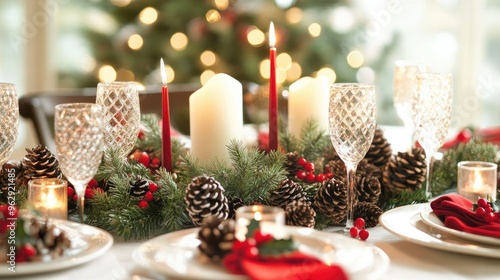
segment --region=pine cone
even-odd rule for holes
[[[341,180],[334,178],[333,179],[324,181],[322,185],[319,188],[317,193],[315,197],[313,206],[326,216],[328,217],[330,221],[336,224],[341,224],[346,221],[347,211],[347,188],[345,183]],[[354,204],[358,203],[357,202],[357,198],[355,197],[353,198]],[[354,192],[354,196],[356,196],[356,192]]]
[[[62,175],[57,158],[45,147],[39,144],[36,148],[30,149],[26,149],[27,153],[22,162],[23,170],[23,184],[27,185],[28,181],[32,179],[45,178],[61,178]]]
[[[285,210],[286,205],[294,201],[303,201],[309,203],[307,196],[303,189],[300,185],[289,179],[284,179],[280,184],[280,185],[271,192],[269,200],[269,204],[272,206],[280,207]]]
[[[297,172],[299,169],[299,167],[297,163],[299,158],[300,158],[298,153],[296,152],[290,152],[286,154],[286,159],[284,164],[285,168],[288,173],[287,177],[290,178],[291,178],[295,177]]]
[[[213,261],[219,261],[227,254],[231,252],[234,239],[235,239],[235,223],[233,219],[223,220],[219,219],[213,216],[209,216],[203,221],[203,225],[198,233],[198,237],[201,243],[198,247],[202,254]]]
[[[368,161],[370,163],[376,166],[382,170],[392,156],[392,149],[390,144],[384,136],[382,131],[379,127],[375,131],[374,137],[370,147],[365,157]]]
[[[243,200],[238,197],[235,197],[228,202],[229,209],[229,213],[228,218],[230,219],[234,219],[236,212],[237,209],[245,205],[243,201]]]
[[[64,232],[57,228],[56,228],[54,224],[49,224],[47,219],[46,221],[40,223],[39,218],[32,218],[29,222],[29,233],[35,241],[35,246],[38,254],[37,258],[42,259],[42,257],[48,255],[53,258],[64,255],[67,250],[71,248],[71,242],[68,238]]]
[[[130,195],[135,197],[139,197],[145,195],[149,190],[149,186],[150,182],[149,180],[138,175],[133,179],[129,182],[130,186]]]
[[[383,173],[383,185],[390,193],[397,193],[406,190],[416,190],[421,188],[422,184],[425,179],[426,169],[425,154],[423,150],[418,148],[413,148],[411,152],[400,152],[395,156],[391,158]]]
[[[8,186],[15,186],[17,190],[21,186],[22,176],[22,165],[20,161],[16,161],[12,160],[5,163],[2,167],[0,171],[0,194],[6,195],[8,191]]]
[[[361,174],[356,174],[356,189],[358,197],[359,202],[364,202],[377,203],[381,194],[382,188],[381,190],[381,185],[379,179],[374,176]]]
[[[353,217],[354,219],[359,218],[363,218],[365,221],[365,225],[367,228],[370,227],[374,227],[378,224],[380,215],[383,213],[382,209],[376,205],[372,203],[366,202],[359,202],[354,208],[353,213]]]
[[[377,177],[375,178],[382,179],[382,173],[379,168],[374,165],[369,163],[367,159],[362,159],[358,164],[356,172],[357,175],[372,176]],[[340,158],[336,160],[331,160],[327,163],[326,167],[333,173],[335,177],[340,178],[345,181],[347,176],[347,171],[344,163]]]
[[[214,216],[221,219],[227,219],[229,212],[228,200],[224,195],[224,188],[213,177],[205,176],[198,176],[193,179],[186,189],[186,193],[184,199],[187,206],[187,210],[191,219],[196,226],[201,225],[204,218],[208,216]]]
[[[294,201],[287,205],[285,210],[286,218],[286,225],[314,228],[316,214],[313,208],[307,203],[303,201]]]

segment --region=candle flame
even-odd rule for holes
[[[474,177],[475,177],[473,185],[473,189],[475,190],[479,190],[483,188],[483,182],[482,177],[479,171],[476,170],[474,173]]]
[[[48,209],[53,209],[59,207],[59,203],[60,204],[57,199],[57,196],[54,190],[55,189],[50,188],[47,193],[43,193],[42,197],[42,201],[44,201],[44,206]]]
[[[273,22],[270,23],[269,34],[269,44],[271,48],[274,48],[276,44],[276,38],[274,26]]]
[[[254,214],[254,218],[257,222],[258,221],[262,220],[262,214],[259,212],[255,212]]]
[[[160,71],[163,85],[166,85],[167,83],[167,74],[166,70],[165,65],[162,58],[161,57],[160,67]]]

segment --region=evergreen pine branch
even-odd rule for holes
[[[423,187],[419,189],[414,191],[409,190],[407,191],[402,191],[397,193],[391,194],[387,200],[381,201],[379,203],[379,207],[384,211],[390,210],[390,209],[402,206],[408,205],[429,202],[425,192],[425,188]]]
[[[146,133],[144,139],[138,139],[137,145],[142,151],[150,150],[156,153],[161,154],[162,143],[161,138],[162,137],[159,124],[160,119],[158,115],[154,114],[143,114],[141,120],[142,124]]]
[[[178,187],[171,175],[163,167],[158,171],[159,179],[158,181],[160,197],[163,201],[163,207],[161,210],[161,216],[163,217],[162,224],[163,229],[168,232],[182,229],[185,225],[190,223],[189,217],[186,211],[186,206],[184,201],[185,189]]]
[[[447,151],[444,155],[441,161],[435,161],[434,164],[432,174],[432,191],[433,195],[438,195],[449,189],[456,187],[457,181],[457,164],[461,161],[475,161],[496,162],[498,147],[490,143],[485,143],[475,139],[474,139],[464,144],[462,142],[454,148]]]
[[[306,120],[301,130],[300,138],[298,139],[282,128],[280,139],[280,145],[284,148],[286,152],[298,152],[300,156],[305,158],[310,161],[314,161],[318,159],[331,144],[329,137],[326,131],[322,131],[319,127],[317,120],[311,118]]]
[[[279,131],[280,135],[279,136],[280,145],[282,146],[285,151],[290,152],[296,151],[298,152],[300,148],[298,143],[299,143],[298,139],[290,133],[287,127],[281,122],[280,121]]]

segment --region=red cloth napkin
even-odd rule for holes
[[[500,220],[497,213],[496,218],[493,222],[487,222],[473,211],[473,203],[469,200],[458,194],[448,194],[440,197],[431,202],[430,205],[434,213],[443,221],[446,227],[465,232],[491,237],[500,238]]]
[[[288,255],[280,257],[261,257],[253,259],[249,258],[233,258],[231,262],[239,262],[240,268],[244,271],[232,271],[233,273],[244,274],[255,280],[280,280],[284,279],[311,280],[321,279],[334,280],[345,280],[349,279],[346,273],[340,266],[334,265],[328,265],[315,258],[297,251]],[[227,262],[225,267],[228,267]]]

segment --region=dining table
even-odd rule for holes
[[[423,203],[398,207],[383,213],[377,226],[367,229],[370,235],[364,244],[379,249],[387,260],[386,265],[375,274],[365,277],[357,275],[356,279],[411,280],[454,279],[452,280],[472,279],[479,280],[500,279],[500,245],[483,244],[455,236],[423,222],[420,215],[431,207],[428,203]],[[125,240],[115,236],[111,247],[98,257],[80,264],[62,269],[55,269],[47,272],[18,275],[14,272],[10,273],[0,273],[0,279],[35,280],[77,280],[81,279],[108,280],[129,280],[176,279],[141,264],[136,261],[142,245],[152,240]],[[384,127],[384,131],[390,143],[402,143],[399,139],[401,128]],[[338,238],[340,228],[329,228],[321,231],[322,236],[333,239]],[[180,275],[182,279],[196,279],[186,275]],[[176,266],[175,262],[169,265]]]
[[[365,242],[380,249],[387,255],[390,264],[375,278],[387,280],[406,279],[424,280],[439,279],[500,279],[500,267],[498,257],[479,256],[468,254],[452,252],[421,245],[396,234],[380,225],[368,229],[370,236]],[[84,279],[123,280],[128,279],[135,280],[166,279],[174,279],[140,266],[134,260],[133,255],[137,254],[137,250],[145,240],[139,241],[126,241],[115,238],[114,243],[108,251],[99,257],[84,264],[66,269],[40,274],[27,275],[18,277],[13,273],[7,279],[29,280],[53,280]],[[424,209],[429,204],[412,206]],[[407,226],[408,220],[400,222],[402,227]],[[330,232],[331,238],[335,238],[339,233]],[[325,231],[332,231],[337,229],[332,228]],[[187,277],[186,279],[195,279]]]

